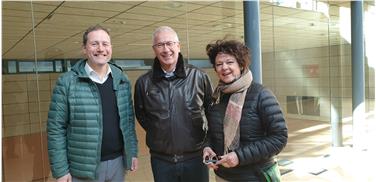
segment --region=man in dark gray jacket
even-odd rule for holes
[[[48,115],[47,131],[48,137],[48,152],[52,175],[60,182],[96,181],[100,182],[109,181],[124,181],[125,177],[125,169],[135,171],[138,165],[137,154],[137,140],[135,132],[134,115],[131,92],[131,85],[129,80],[119,67],[109,62],[112,54],[112,48],[109,33],[105,28],[97,25],[86,30],[83,36],[83,52],[87,58],[76,63],[69,72],[65,73],[58,78],[53,94]]]
[[[136,116],[139,122],[146,132],[146,143],[150,150],[153,175],[156,182],[204,182],[208,181],[208,170],[202,161],[202,151],[205,140],[207,129],[206,111],[210,103],[212,91],[211,83],[207,74],[200,70],[190,65],[186,65],[180,52],[180,45],[178,37],[175,31],[171,27],[163,26],[156,29],[153,35],[153,49],[156,56],[152,70],[143,75],[137,80],[135,88],[135,106]]]

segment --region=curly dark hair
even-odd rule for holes
[[[221,39],[223,40],[218,40],[213,43],[206,46],[206,52],[213,67],[214,69],[215,67],[215,60],[216,56],[220,53],[228,54],[231,55],[235,57],[240,67],[244,68],[248,68],[251,62],[250,60],[250,56],[249,52],[250,52],[249,48],[243,43],[239,41],[235,40],[229,40]]]
[[[84,33],[83,36],[83,45],[85,46],[87,42],[88,38],[88,34],[91,32],[99,30],[103,30],[104,31],[110,36],[109,30],[108,29],[103,27],[100,25],[97,25],[89,27]]]

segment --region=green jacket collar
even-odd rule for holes
[[[114,91],[118,89],[118,85],[125,82],[128,82],[128,80],[126,76],[123,72],[122,68],[115,64],[111,62],[108,62],[108,63],[111,68],[111,74],[113,78],[114,87]],[[80,79],[86,80],[90,80],[90,79],[85,70],[85,64],[87,60],[88,59],[83,59],[78,62],[72,67],[72,71],[76,73]]]

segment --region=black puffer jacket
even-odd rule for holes
[[[225,168],[221,166],[215,173],[219,176],[230,181],[260,181],[259,175],[256,169],[272,165],[274,161],[273,157],[279,153],[280,153],[287,143],[288,133],[284,117],[280,107],[273,93],[258,83],[252,82],[251,86],[248,89],[243,107],[241,120],[240,123],[240,146],[235,151],[239,159],[239,165],[233,168]],[[218,156],[223,155],[224,148],[223,120],[226,108],[231,94],[226,94],[221,97],[220,103],[212,106],[209,110],[208,118],[209,124],[209,145]]]
[[[139,78],[136,83],[135,88],[135,111],[138,121],[146,132],[146,142],[152,154],[155,153],[170,155],[178,154],[179,155],[196,152],[202,152],[202,149],[207,131],[203,129],[203,124],[207,122],[206,111],[210,104],[212,92],[211,84],[208,75],[204,72],[190,65],[184,65],[183,57],[180,53],[174,77],[170,78],[165,78],[159,62],[156,57],[154,61],[153,69]],[[199,156],[202,154],[196,154]]]

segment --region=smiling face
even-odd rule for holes
[[[97,66],[101,66],[105,65],[109,61],[110,61],[112,54],[112,50],[111,41],[109,35],[103,30],[94,30],[87,35],[87,41],[85,45],[83,47],[83,52],[86,57],[88,60],[88,64],[93,67]]]
[[[153,45],[153,49],[156,56],[160,62],[160,63],[162,67],[165,71],[171,71],[175,68],[177,63],[180,50],[180,46],[176,33],[171,31],[165,30],[166,31],[161,31],[156,33],[154,36]]]
[[[241,74],[241,69],[235,57],[231,55],[222,53],[218,53],[215,59],[215,70],[218,76],[221,81],[227,84],[232,82],[239,78]]]

